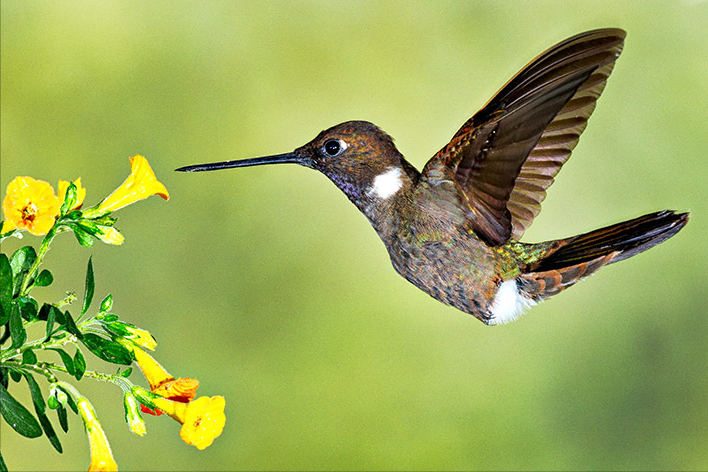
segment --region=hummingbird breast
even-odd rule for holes
[[[436,299],[474,316],[485,322],[491,318],[490,307],[501,282],[501,267],[510,264],[505,259],[505,254],[494,250],[468,230],[464,223],[466,219],[459,203],[452,193],[455,189],[425,184],[412,189],[408,195],[403,195],[389,212],[388,228],[376,228],[388,250],[393,265],[396,271],[410,282]]]

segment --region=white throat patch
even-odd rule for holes
[[[376,176],[373,181],[373,186],[366,191],[369,196],[375,196],[381,199],[388,199],[398,191],[402,187],[403,183],[401,179],[401,168],[390,168],[382,174]]]
[[[505,324],[515,320],[528,308],[537,303],[527,297],[519,291],[516,279],[511,279],[501,283],[489,309],[492,317],[487,323],[491,325]]]

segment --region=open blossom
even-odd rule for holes
[[[106,436],[98,420],[94,409],[90,402],[85,398],[79,398],[76,403],[87,433],[89,441],[91,460],[89,471],[117,471],[117,464],[113,458],[111,449]]]
[[[0,233],[5,233],[14,229],[27,230],[34,235],[44,235],[52,228],[61,206],[59,199],[55,196],[53,188],[49,183],[28,177],[17,177],[8,184],[2,206],[5,220],[1,229]]]
[[[86,193],[86,189],[81,185],[81,178],[78,178],[73,182],[76,187],[76,191],[77,199],[75,203],[72,207],[68,209],[69,211],[77,209],[81,207],[85,198]],[[63,203],[66,195],[67,190],[69,186],[70,182],[68,181],[59,180],[58,184],[58,188],[57,195],[60,203]]]
[[[140,155],[136,155],[130,158],[131,168],[131,172],[127,179],[110,195],[99,204],[97,211],[100,215],[117,210],[138,201],[146,198],[152,195],[158,195],[165,200],[169,200],[169,193],[163,184],[158,181],[146,158]]]
[[[180,436],[185,443],[195,446],[198,450],[202,450],[211,445],[216,437],[222,433],[226,420],[224,412],[225,400],[223,396],[206,397],[206,395],[186,404],[161,398],[153,399],[153,403],[161,410],[182,424]]]

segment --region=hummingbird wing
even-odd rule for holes
[[[508,82],[484,107],[465,123],[448,144],[427,163],[422,176],[429,180],[451,177],[462,191],[469,209],[468,221],[474,232],[491,245],[502,245],[512,238],[518,239],[540,211],[540,205],[556,174],[569,157],[579,138],[622,48],[625,32],[618,29],[602,29],[579,34],[557,44],[534,59]]]

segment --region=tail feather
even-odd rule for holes
[[[556,294],[565,288],[590,275],[605,265],[620,261],[638,254],[666,240],[676,234],[688,222],[688,213],[677,213],[667,210],[642,216],[628,221],[613,225],[581,235],[553,242],[549,254],[529,266],[521,278],[521,288],[534,300],[540,300]]]

